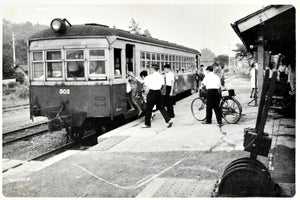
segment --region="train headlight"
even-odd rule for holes
[[[57,18],[52,20],[50,25],[52,30],[57,33],[64,33],[66,31],[66,27],[65,20],[59,19],[61,18]]]

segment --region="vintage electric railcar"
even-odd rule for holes
[[[72,25],[65,19],[53,19],[49,29],[34,34],[28,41],[29,51],[30,101],[31,119],[35,116],[46,116],[49,120],[48,124],[50,130],[58,130],[65,128],[74,138],[80,138],[86,126],[95,125],[100,126],[105,121],[129,114],[128,101],[126,94],[126,73],[131,70],[137,77],[142,70],[149,70],[152,63],[160,64],[161,70],[164,64],[169,63],[176,75],[175,88],[175,94],[189,91],[193,88],[195,69],[199,66],[200,56],[199,51],[169,42],[130,33],[126,31],[111,28],[107,26],[96,24]]]

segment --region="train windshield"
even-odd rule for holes
[[[32,80],[37,81],[46,81],[61,80],[65,81],[76,80],[107,80],[107,59],[106,54],[107,54],[105,49],[61,49],[59,50],[49,50],[33,51],[31,54],[31,76]]]
[[[67,78],[84,78],[84,51],[82,50],[66,50],[66,62],[67,74]]]

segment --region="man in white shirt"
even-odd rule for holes
[[[206,69],[207,73],[204,78],[202,83],[203,87],[206,87],[207,91],[207,103],[206,112],[206,121],[202,123],[205,124],[211,124],[212,112],[212,110],[213,108],[219,125],[220,127],[222,124],[222,118],[220,106],[220,98],[221,98],[220,94],[220,90],[221,86],[220,77],[213,72],[213,68],[212,66],[208,66]]]
[[[145,78],[145,82],[144,83],[146,87],[145,92],[147,94],[147,98],[145,116],[145,125],[141,128],[150,128],[151,126],[151,122],[152,110],[154,106],[156,104],[156,108],[160,111],[163,116],[168,128],[172,126],[173,123],[164,107],[162,107],[161,100],[162,99],[161,94],[161,90],[162,86],[164,83],[164,79],[162,75],[158,72],[159,66],[155,64],[152,64],[152,69],[151,67],[152,74],[151,74]]]
[[[174,103],[174,98],[173,100],[174,92],[175,77],[174,73],[171,70],[171,68],[169,64],[166,64],[164,67],[165,75],[166,93],[163,98],[164,98],[164,102],[167,109],[168,115],[169,113],[170,118],[174,118],[175,117],[173,105]]]

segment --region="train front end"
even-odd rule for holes
[[[125,84],[120,84],[121,87],[114,86],[109,79],[110,70],[109,67],[109,43],[106,37],[87,36],[83,33],[88,29],[83,26],[77,26],[65,27],[65,23],[60,24],[60,21],[54,21],[51,28],[34,35],[29,39],[29,65],[30,87],[30,110],[31,118],[38,116],[46,116],[49,120],[48,125],[50,131],[65,129],[73,135],[82,134],[81,128],[88,119],[111,118],[126,108],[126,104],[116,103],[111,99],[118,99],[117,95],[122,96],[125,90]],[[58,30],[61,25],[62,30]]]

